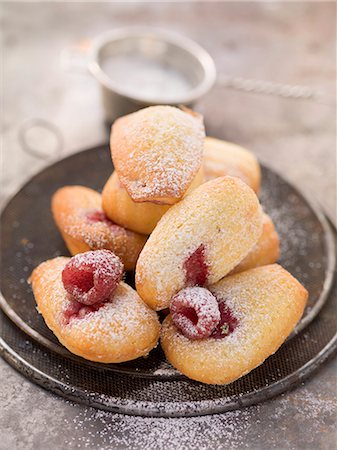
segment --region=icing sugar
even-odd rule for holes
[[[112,157],[121,182],[125,186],[134,201],[160,201],[162,197],[164,202],[169,196],[177,200],[181,198],[197,173],[201,165],[205,134],[203,124],[201,119],[171,106],[157,106],[144,109],[118,120],[112,129],[111,144]]]
[[[218,324],[220,320],[220,313],[217,300],[207,289],[199,287],[190,287],[182,290],[172,298],[170,306],[173,321],[184,335],[191,339],[201,339],[209,336]]]

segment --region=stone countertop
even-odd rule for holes
[[[61,52],[77,43],[84,46],[96,35],[106,30],[127,25],[150,25],[173,30],[195,39],[209,51],[214,58],[219,72],[228,75],[285,83],[313,86],[325,91],[321,102],[285,99],[264,95],[240,92],[216,86],[196,107],[205,117],[208,134],[228,139],[250,148],[262,162],[272,167],[310,196],[317,198],[331,219],[336,219],[336,115],[332,100],[336,98],[335,77],[336,55],[335,3],[280,3],[276,2],[246,3],[75,3],[3,3],[1,18],[3,25],[3,155],[1,197],[2,202],[33,174],[49,163],[35,158],[23,151],[18,138],[19,127],[25,119],[40,118],[48,120],[61,130],[64,143],[63,156],[107,141],[98,88],[94,80],[78,69],[64,68],[60,61]],[[257,406],[212,417],[180,419],[160,419],[136,418],[102,412],[67,402],[32,384],[17,373],[4,362],[0,360],[0,449],[125,448],[176,448],[325,449],[336,448],[336,390],[335,386],[336,360],[331,360],[303,385],[289,393]],[[41,131],[29,137],[42,149],[47,152],[53,145],[50,135]]]

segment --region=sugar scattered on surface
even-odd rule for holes
[[[327,398],[322,394],[315,395],[314,393],[307,390],[299,390],[294,397],[293,403],[300,408],[302,414],[308,419],[319,419],[326,415],[335,415],[337,411],[337,403],[333,400],[331,398]],[[273,419],[278,420],[285,414],[287,414],[290,405],[290,401],[284,394],[280,399],[276,408],[272,416]]]
[[[165,359],[161,359],[158,363],[157,367],[153,372],[154,375],[162,375],[171,378],[178,375],[181,376],[181,374]]]
[[[231,411],[222,415],[205,416],[189,418],[155,418],[126,416],[88,408],[80,412],[74,419],[72,425],[75,431],[85,429],[86,433],[80,436],[70,438],[65,442],[70,446],[77,445],[78,447],[91,448],[96,444],[100,445],[100,449],[123,449],[130,448],[135,449],[196,450],[206,450],[220,448],[219,443],[228,442],[231,448],[241,448],[243,442],[242,437],[244,432],[250,428],[250,420],[259,413],[259,405],[250,409]]]
[[[135,96],[138,100],[140,96],[144,103],[151,101],[157,103],[159,97],[162,103],[170,103],[175,98],[183,96],[192,89],[191,80],[182,72],[166,61],[159,58],[154,58],[144,53],[133,52],[132,54],[113,54],[102,59],[102,68],[116,84],[122,86],[129,96]]]
[[[86,407],[76,406],[69,402],[65,402],[78,410],[72,419],[64,419],[65,426],[74,431],[65,439],[65,444],[72,448],[98,448],[102,450],[111,449],[187,450],[240,449],[248,448],[255,449],[263,448],[284,449],[307,448],[324,448],[318,445],[324,442],[325,437],[331,439],[337,411],[337,406],[333,396],[327,394],[327,390],[320,386],[318,381],[312,380],[309,388],[303,385],[295,390],[258,405],[215,415],[185,418],[153,418],[122,415]],[[308,420],[312,429],[307,429]]]
[[[327,272],[327,250],[323,241],[325,233],[323,228],[314,217],[310,206],[283,181],[275,179],[275,175],[268,171],[263,174],[263,188],[260,195],[261,203],[274,222],[277,231],[280,237],[280,258],[279,263],[301,282],[310,292],[308,301],[304,316],[305,317],[312,307],[317,303],[323,288],[324,282]]]

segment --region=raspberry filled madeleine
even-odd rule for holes
[[[114,171],[105,185],[102,194],[102,205],[105,213],[113,222],[133,231],[144,234],[150,234],[153,230],[160,219],[167,211],[171,205],[156,204],[151,202],[134,202],[118,178],[117,171]],[[185,194],[186,195],[204,182],[202,167],[198,172],[192,183]]]
[[[250,187],[237,178],[229,177],[222,177],[208,182],[200,186],[180,202],[172,207],[161,219],[146,243],[139,257],[136,268],[136,289],[144,301],[154,309],[158,310],[167,308],[173,295],[185,287],[197,285],[202,286],[214,283],[222,278],[242,261],[259,239],[262,231],[262,210],[255,194]]]
[[[251,187],[256,192],[258,192],[260,188],[261,176],[261,170],[258,162],[255,156],[248,150],[233,143],[228,142],[206,136],[205,143],[203,164],[206,182],[208,180],[227,175],[239,178]]]
[[[47,325],[53,332],[61,343],[71,352],[88,360],[106,363],[116,363],[130,360],[146,355],[156,346],[159,337],[160,325],[156,314],[141,300],[136,291],[121,280],[123,272],[123,266],[118,257],[108,250],[97,250],[76,255],[72,258],[60,257],[42,263],[33,272],[31,278],[33,291],[39,311],[43,316]]]
[[[146,241],[147,237],[124,228],[112,222],[103,212],[101,195],[92,189],[81,186],[66,186],[61,188],[53,195],[52,202],[52,211],[55,222],[69,250],[72,255],[90,250],[101,249],[107,249],[113,251],[117,256],[121,258],[126,270],[133,270],[140,252]]]
[[[230,273],[231,274],[242,272],[257,267],[275,263],[278,259],[280,255],[280,250],[279,237],[272,220],[267,214],[263,214],[263,226],[262,233],[258,241],[248,254]]]
[[[161,345],[169,362],[189,378],[209,384],[228,384],[250,372],[276,351],[290,334],[302,316],[308,295],[306,289],[291,275],[279,265],[274,264],[257,268],[227,277],[209,287],[209,296],[199,292],[189,292],[192,288],[184,289],[171,300],[171,314],[162,322]],[[218,303],[218,312],[214,307],[214,302]]]
[[[112,127],[110,142],[111,153],[114,165],[122,184],[134,202],[148,202],[171,205],[177,202],[182,198],[201,168],[205,134],[202,117],[195,113],[183,111],[171,106],[152,106],[120,118],[116,120]]]

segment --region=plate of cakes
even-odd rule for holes
[[[333,236],[325,218],[315,206],[279,175],[260,165],[252,152],[232,143],[206,136],[202,116],[188,109],[168,106],[152,106],[120,118],[112,126],[110,144],[76,154],[49,167],[36,176],[9,202],[2,215],[2,259],[8,263],[2,274],[1,306],[10,319],[31,338],[51,351],[89,366],[146,377],[182,378],[213,385],[228,385],[243,377],[262,364],[287,341],[300,332],[313,320],[323,306],[333,282],[334,260]]]

